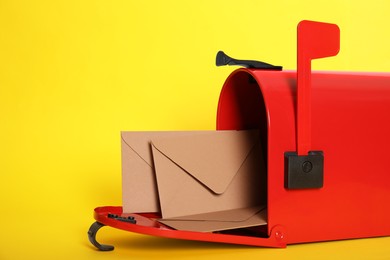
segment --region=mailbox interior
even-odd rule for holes
[[[267,176],[268,168],[267,164],[268,144],[268,121],[264,99],[258,83],[252,75],[243,70],[232,74],[226,81],[221,92],[218,106],[217,123],[217,130],[241,130],[258,129],[260,133],[260,138],[264,163],[266,168],[265,172],[259,172],[261,175],[261,183],[259,183],[259,189],[265,192],[262,193],[264,204],[267,204]],[[249,232],[256,231],[255,236],[267,236],[267,227],[265,226],[245,230]],[[225,233],[230,233],[235,231],[225,231]]]

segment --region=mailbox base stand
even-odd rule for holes
[[[110,251],[114,250],[114,246],[101,244],[100,243],[96,241],[96,235],[99,229],[105,226],[105,225],[101,223],[96,221],[91,226],[88,232],[88,236],[89,240],[95,247],[101,251]]]

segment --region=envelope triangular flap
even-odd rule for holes
[[[259,130],[246,130],[244,131],[221,131],[207,132],[200,134],[196,134],[189,136],[181,136],[169,138],[164,138],[152,139],[152,143],[154,147],[204,185],[217,194],[221,194],[225,192],[253,147],[259,139]]]
[[[168,131],[121,131],[121,137],[124,144],[125,144],[132,150],[146,163],[153,168],[153,157],[151,147],[150,148],[151,139],[156,138],[160,138],[176,136],[181,135],[188,135],[192,132],[188,132],[182,131],[184,132]]]
[[[152,135],[156,135],[156,133],[150,132],[137,132],[131,131],[133,132],[122,131],[121,133],[121,137],[124,144],[125,144],[132,150],[146,163],[151,167],[153,167],[153,159],[149,143],[150,143],[151,134]]]

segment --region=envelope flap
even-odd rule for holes
[[[221,194],[226,190],[259,138],[259,134],[257,130],[250,130],[248,131],[220,131],[208,132],[186,136],[182,136],[167,138],[152,139],[153,146],[176,164],[216,194]]]
[[[155,138],[175,136],[188,134],[187,132],[165,131],[122,131],[121,134],[122,143],[131,149],[134,153],[138,155],[140,159],[141,159],[151,167],[153,168],[153,157],[150,145],[151,139]]]
[[[164,219],[162,220],[179,220],[204,221],[220,221],[225,222],[223,221],[235,222],[239,222],[244,221],[248,219],[259,212],[263,210],[265,210],[266,206],[262,205],[263,206],[257,206],[245,208],[236,209],[220,211],[204,213],[202,214],[191,215],[187,216]]]
[[[199,232],[210,232],[226,230],[237,229],[256,226],[267,225],[267,210],[263,209],[246,219],[242,221],[216,221],[210,220],[212,221],[206,220],[178,220],[174,219],[162,220],[157,220],[160,222],[172,228],[179,230],[183,230]]]
[[[144,132],[128,132],[123,131],[121,134],[122,144],[126,145],[132,150],[146,163],[150,166],[152,167],[153,166],[153,162],[152,155],[150,147],[150,133]]]

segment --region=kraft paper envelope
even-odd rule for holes
[[[220,211],[234,210],[244,216],[237,222],[234,214],[230,214],[231,219],[227,218],[225,223],[231,220],[232,224],[223,228],[231,229],[243,226],[239,222],[246,220],[257,213],[246,209],[252,207],[266,204],[266,179],[265,168],[261,148],[258,130],[252,131],[215,131],[200,135],[198,134],[153,139],[152,146],[162,216],[164,220],[180,217],[182,229],[185,221],[192,220],[188,223],[188,231],[198,221],[212,221],[216,219],[210,219],[210,214]],[[258,221],[260,225],[264,221]],[[195,214],[198,218],[194,219]]]
[[[175,136],[191,134],[195,132],[185,131],[178,132],[166,131],[155,131],[157,132],[145,131],[140,132],[134,131],[122,131],[121,134],[122,160],[122,197],[123,213],[130,213],[155,212],[160,212],[156,180],[154,170],[152,153],[150,143],[152,138]],[[207,132],[205,131],[197,131],[200,132]]]
[[[162,223],[175,229],[180,230],[203,232],[208,232],[221,231],[225,230],[243,228],[262,225],[267,225],[267,211],[265,206],[259,206],[250,208],[229,210],[225,211],[221,211],[212,213],[203,214],[203,216],[198,215],[190,216],[186,217],[184,220],[180,218],[158,220]],[[203,218],[208,214],[207,220],[199,220],[199,218]],[[192,218],[196,220],[188,220],[188,218]]]

